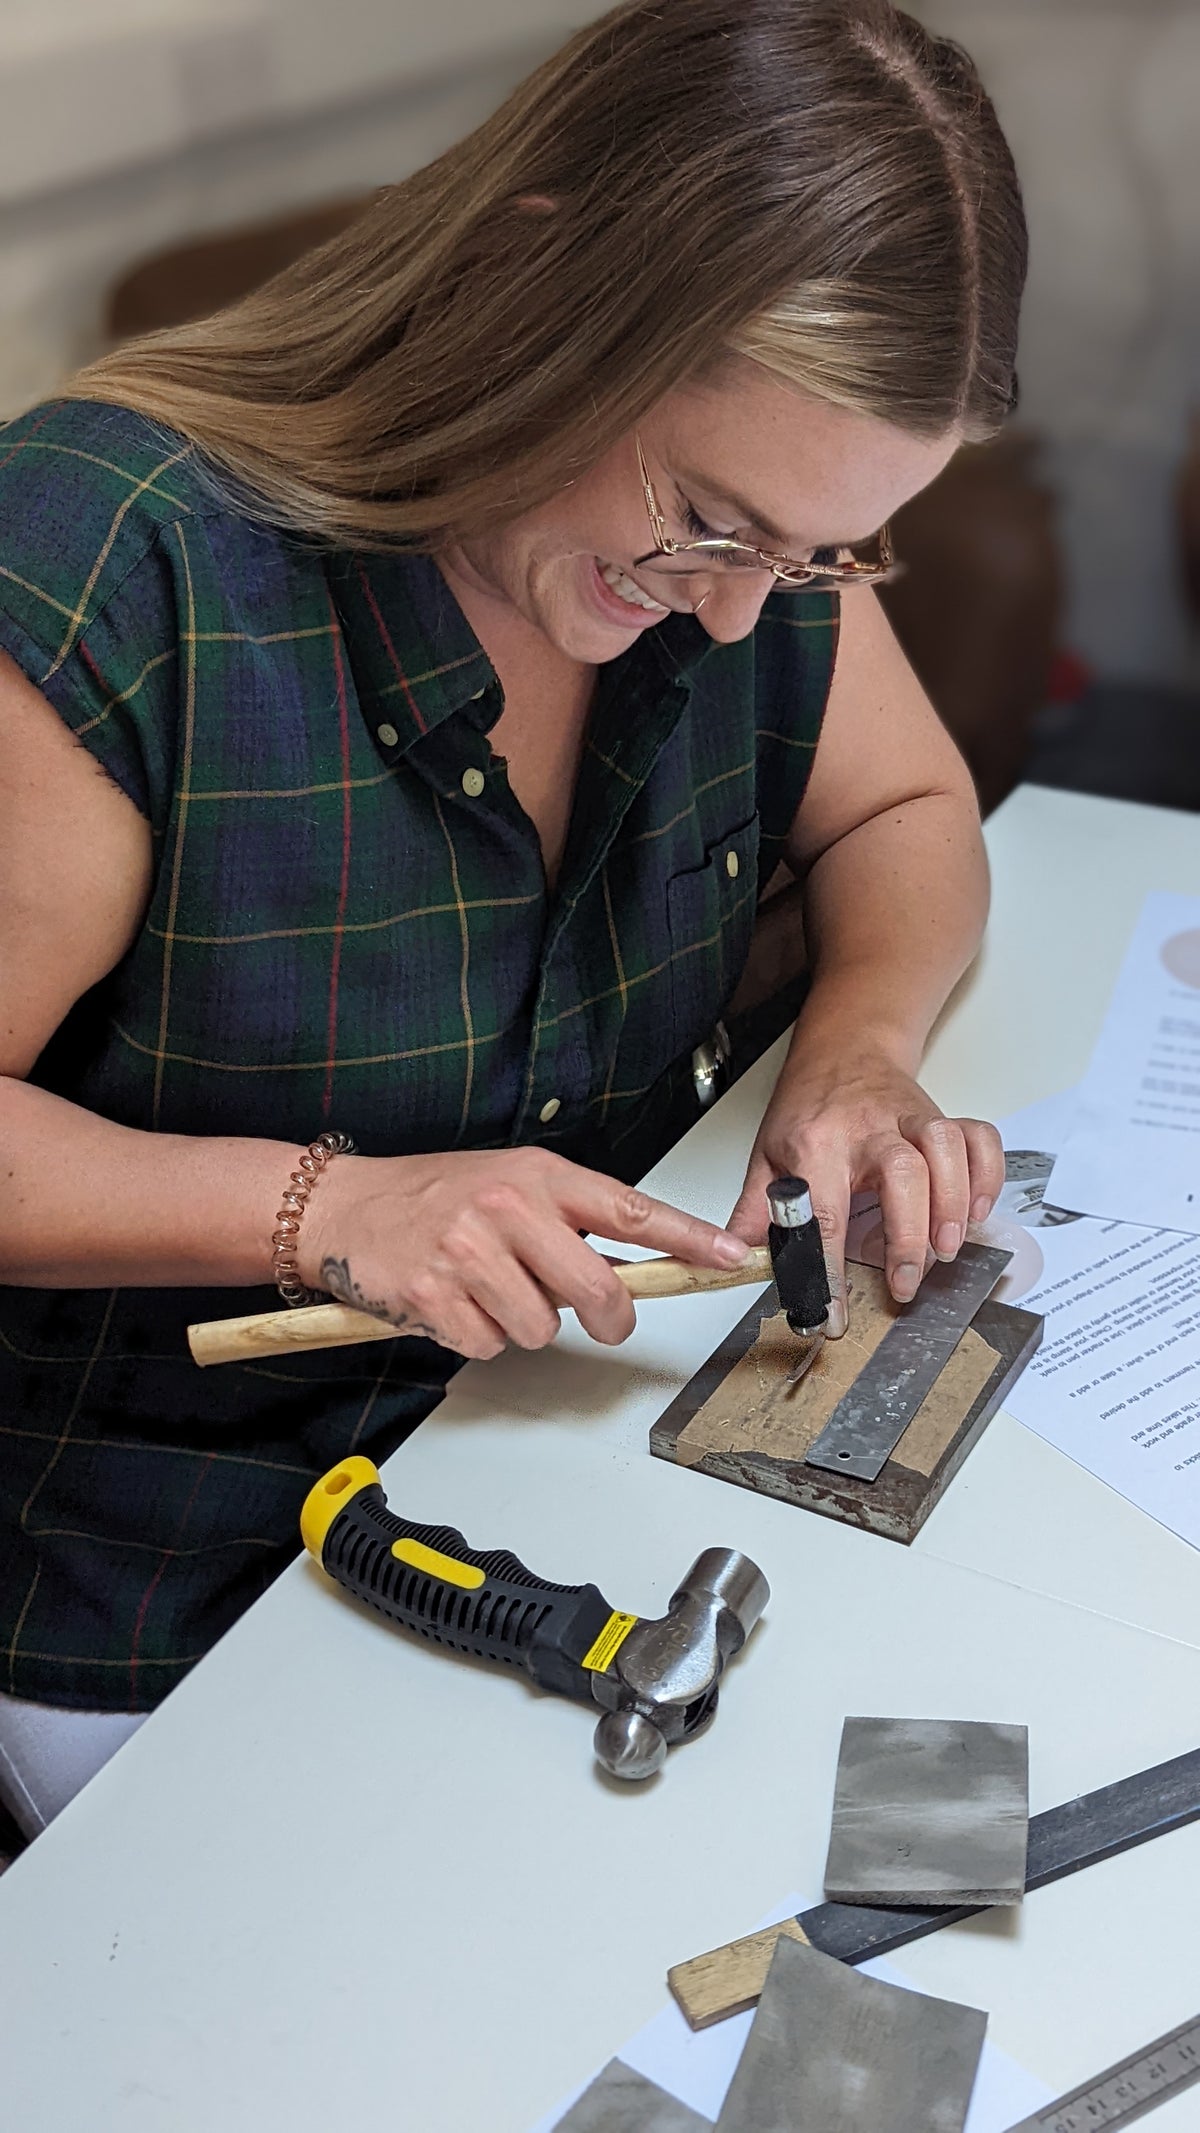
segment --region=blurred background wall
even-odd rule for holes
[[[1047,440],[1044,465],[1060,500],[1060,524],[1070,560],[1069,632],[1073,641],[1105,676],[1182,681],[1200,678],[1195,634],[1187,626],[1179,593],[1173,494],[1193,407],[1200,408],[1200,11],[1197,0],[920,0],[913,13],[957,38],[975,57],[1000,113],[1021,170],[1031,230],[1031,268],[1021,346],[1022,420]]]
[[[895,619],[948,722],[961,734],[989,802],[1023,773],[1200,807],[1200,645],[1185,591],[1187,458],[1192,411],[1200,405],[1200,10],[1197,0],[919,0],[915,11],[972,51],[997,102],[1021,167],[1032,229],[1032,271],[1023,332],[1019,437],[992,462],[968,465],[912,516],[910,584],[897,592]],[[191,275],[199,309],[312,240],[368,190],[417,166],[478,120],[548,49],[602,9],[590,0],[0,0],[0,417],[36,400],[117,330],[160,322],[154,306]],[[177,259],[164,281],[162,256],[201,239],[221,242]],[[958,640],[944,617],[960,608]]]
[[[233,230],[289,210],[361,193],[419,166],[483,117],[518,79],[578,24],[601,11],[587,0],[0,0],[0,415],[49,389],[66,370],[101,346],[108,289],[130,265],[186,237]]]

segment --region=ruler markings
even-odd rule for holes
[[[1115,2133],[1177,2095],[1200,2080],[1200,2015],[1197,2015],[1010,2129],[1010,2133]]]

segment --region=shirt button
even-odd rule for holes
[[[552,1097],[540,1108],[539,1119],[544,1125],[552,1121],[561,1108],[561,1101],[557,1098]]]
[[[461,781],[462,790],[467,797],[473,799],[477,798],[484,792],[486,781],[483,771],[476,767],[470,767],[463,773]]]
[[[388,748],[396,746],[400,737],[397,730],[391,723],[383,723],[377,729],[377,738],[382,745]]]
[[[730,879],[736,879],[740,870],[740,862],[737,852],[731,849],[726,853],[725,864],[727,874]]]

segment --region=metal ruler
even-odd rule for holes
[[[901,1311],[807,1453],[804,1464],[874,1482],[937,1379],[981,1305],[985,1302],[1010,1261],[1011,1253],[984,1246],[964,1245],[953,1263],[937,1262],[925,1276],[915,1300]]]
[[[1124,2128],[1200,2080],[1200,2015],[1196,2016],[1012,2128],[1009,2133],[1113,2133],[1113,2129]]]

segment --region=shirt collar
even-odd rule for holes
[[[329,583],[363,715],[376,746],[390,760],[481,696],[494,677],[492,666],[432,557],[416,554],[387,556],[355,552],[337,556],[329,568]]]
[[[478,706],[480,726],[494,722],[481,702],[496,673],[432,556],[416,554],[392,555],[345,552],[332,559],[327,576],[364,720],[379,752],[391,762],[455,713]],[[646,659],[655,662],[668,680],[684,682],[715,645],[694,615],[673,615],[644,634],[616,664],[639,668]]]

